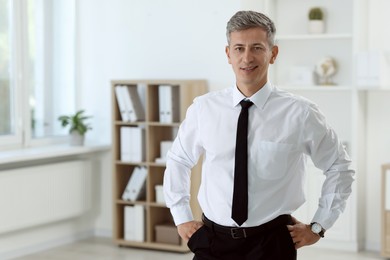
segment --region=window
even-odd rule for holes
[[[27,1],[21,0],[0,0],[0,131],[0,145],[26,146],[50,142],[61,136],[65,135],[66,131],[62,129],[57,119],[59,115],[73,113],[75,108],[75,0],[31,0]]]
[[[8,11],[9,9],[9,1],[5,0],[0,0],[0,119],[0,136],[9,135],[15,134],[15,129],[11,109],[15,106],[11,103],[12,101],[12,96],[10,82],[10,64],[11,57],[10,34],[10,15]]]

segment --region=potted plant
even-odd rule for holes
[[[310,9],[308,14],[309,22],[309,33],[317,34],[322,33],[324,33],[325,29],[324,22],[323,18],[324,16],[322,9],[319,7],[314,7]]]
[[[75,146],[84,144],[85,135],[88,130],[93,129],[90,125],[85,122],[88,119],[92,117],[90,116],[85,116],[84,114],[85,110],[79,110],[73,115],[63,115],[57,118],[61,122],[61,125],[64,127],[70,126],[69,132],[71,136],[70,144]]]

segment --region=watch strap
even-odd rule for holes
[[[317,234],[322,238],[324,238],[325,230],[320,224],[316,222],[312,222],[310,225],[310,227],[311,227],[315,224],[317,224],[321,227],[321,231],[317,233],[313,232],[312,229],[310,230],[314,233]]]

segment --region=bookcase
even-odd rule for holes
[[[353,168],[357,171],[356,180],[353,184],[353,192],[348,200],[346,209],[332,228],[326,232],[326,238],[315,246],[345,249],[356,251],[362,248],[365,232],[363,228],[365,205],[357,201],[363,200],[361,191],[365,190],[364,173],[366,166],[365,152],[366,148],[366,113],[367,105],[366,90],[357,86],[356,73],[356,55],[361,51],[365,51],[365,41],[367,14],[367,0],[346,0],[341,2],[334,0],[325,1],[319,0],[299,0],[295,1],[283,0],[262,0],[258,11],[266,13],[275,23],[277,31],[276,40],[279,47],[279,53],[276,62],[270,68],[270,79],[273,84],[292,93],[308,98],[317,104],[325,115],[329,124],[335,129],[340,139],[345,145],[353,163]],[[309,222],[316,211],[324,177],[323,173],[310,162],[308,165],[305,189],[307,196],[307,202],[293,215],[303,221]],[[319,85],[314,78],[312,83],[296,81],[296,70],[303,69],[313,71],[318,61],[327,56],[333,57],[336,61],[337,72],[333,78],[334,85]],[[313,7],[323,8],[325,21],[325,32],[321,34],[309,34],[308,29],[308,11]]]
[[[162,203],[156,202],[156,195],[155,186],[163,184],[163,178],[165,167],[165,163],[156,161],[160,156],[160,142],[167,140],[174,140],[181,121],[183,120],[187,109],[195,97],[204,94],[208,91],[207,82],[204,80],[167,80],[111,80],[112,96],[112,116],[113,120],[112,124],[113,152],[113,237],[114,241],[117,245],[179,252],[187,252],[188,248],[184,242],[180,240],[179,244],[174,244],[158,242],[156,235],[156,226],[173,222],[169,209]],[[145,156],[145,160],[137,162],[127,162],[121,161],[121,131],[121,127],[139,127],[145,129],[145,140],[144,144]],[[115,91],[115,87],[120,85],[137,88],[145,114],[145,119],[141,121],[131,122],[126,122],[122,121],[121,113]],[[171,123],[161,123],[159,119],[159,86],[166,85],[177,86],[178,90],[178,104],[174,104],[179,110],[179,119]],[[139,205],[143,206],[145,215],[145,226],[144,241],[140,242],[137,241],[125,240],[125,207]],[[123,200],[122,195],[134,169],[139,166],[146,167],[147,171],[146,184],[146,196],[138,200],[132,201]],[[200,180],[200,162],[192,169],[191,180],[191,206],[195,220],[201,220],[201,211],[196,199]]]

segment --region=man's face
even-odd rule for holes
[[[269,64],[273,64],[278,52],[277,46],[270,47],[268,43],[267,32],[260,28],[252,28],[240,31],[235,31],[230,34],[230,45],[226,47],[226,53],[228,58],[228,62],[232,65],[236,78],[236,84],[241,91],[244,88],[252,90],[257,90],[263,86],[267,81],[268,68]]]

